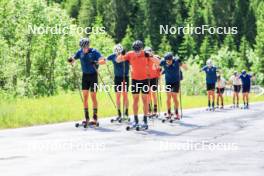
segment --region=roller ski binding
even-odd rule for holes
[[[92,128],[99,127],[99,123],[96,121],[87,121],[85,120],[80,123],[76,123],[75,126],[77,128],[81,127],[86,128]]]

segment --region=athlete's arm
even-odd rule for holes
[[[160,65],[160,63],[161,61],[159,56],[158,55],[154,55],[149,57],[148,57],[151,61],[158,65]]]
[[[116,59],[117,64],[118,63],[126,61],[125,56],[126,58],[126,53],[124,49],[121,53],[121,54],[118,55]]]
[[[103,56],[99,58],[98,63],[100,65],[102,65],[106,63],[106,60]]]

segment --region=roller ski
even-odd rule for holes
[[[247,105],[243,105],[245,106],[241,107],[241,109],[249,109],[249,106]]]
[[[215,108],[213,107],[210,107],[206,108],[206,111],[210,111],[214,112],[215,110]]]
[[[99,127],[99,123],[96,121],[87,121],[85,120],[80,123],[76,123],[75,126],[77,128],[81,127],[86,128],[94,128]]]
[[[147,120],[147,116],[144,116],[143,121],[144,121],[143,124],[139,124],[138,122],[138,118],[136,116],[135,118],[135,122],[131,125],[127,126],[126,129],[127,131],[134,130],[139,131],[143,131],[148,129]]]
[[[114,119],[111,119],[110,122],[112,123],[116,122],[120,123],[125,122],[130,122],[130,118],[127,116],[123,117],[118,117]]]
[[[173,114],[171,113],[164,113],[164,117],[166,117],[162,119],[162,123],[169,122],[172,118]]]

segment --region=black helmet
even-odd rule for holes
[[[143,48],[143,42],[139,40],[137,40],[134,42],[133,43],[132,47],[134,51],[138,52],[139,51]]]
[[[88,38],[83,38],[79,41],[81,42],[79,43],[81,48],[84,48],[89,46],[90,42]]]
[[[164,55],[164,59],[167,60],[172,60],[173,59],[173,55],[172,52],[168,52]]]

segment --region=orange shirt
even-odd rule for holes
[[[125,55],[124,59],[128,61],[130,61],[129,62],[131,66],[131,71],[132,79],[137,80],[144,80],[148,78],[147,70],[148,66],[148,59],[149,58],[145,57],[144,51],[142,51],[138,54],[134,51],[130,51]]]
[[[148,69],[149,67],[149,72],[148,74],[150,79],[157,78],[159,78],[161,73],[161,68],[158,66],[160,65],[158,65],[151,60],[149,58],[148,62],[149,66]]]

